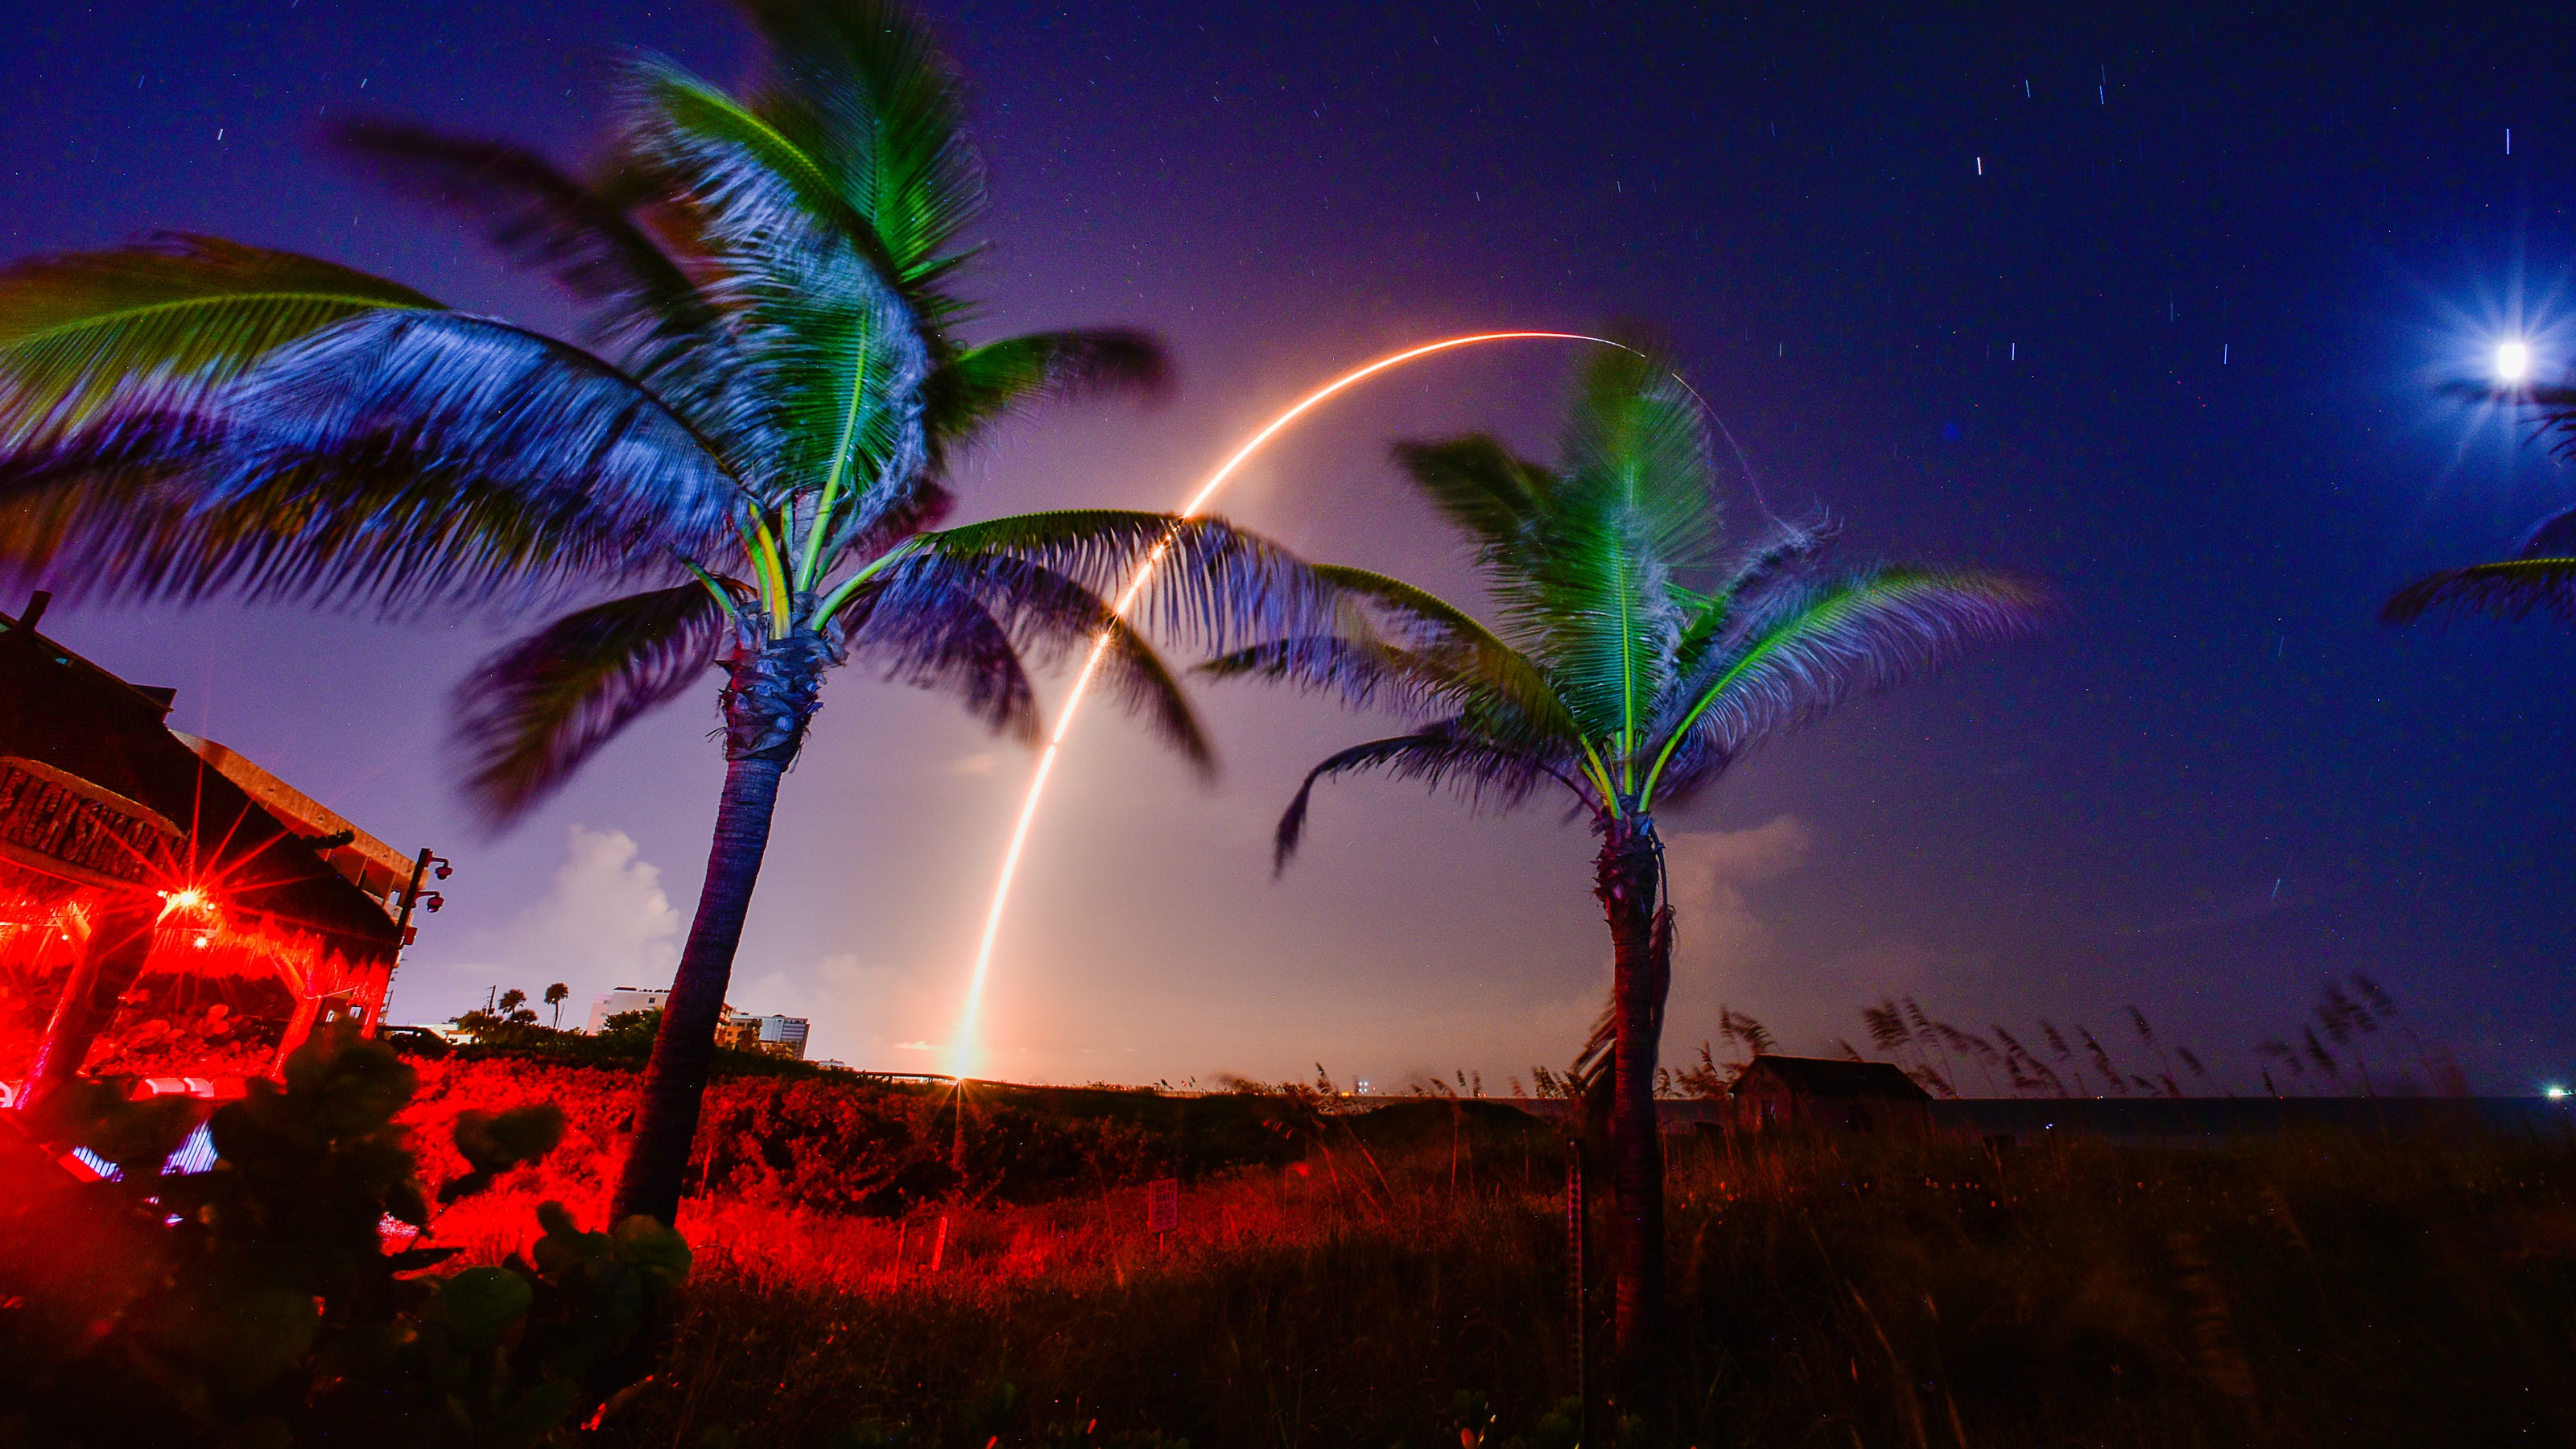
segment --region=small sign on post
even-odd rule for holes
[[[1179,1219],[1178,1179],[1166,1178],[1149,1181],[1147,1188],[1147,1229],[1159,1237],[1176,1230]]]

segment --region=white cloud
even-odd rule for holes
[[[1779,984],[1770,971],[1778,946],[1772,929],[1757,915],[1745,889],[1785,878],[1803,865],[1814,844],[1813,832],[1795,816],[1784,813],[1761,825],[1735,831],[1675,833],[1666,837],[1666,865],[1676,917],[1675,972],[1667,1010],[1666,1061],[1676,1066],[1690,1061],[1701,1038],[1712,1036],[1721,1006],[1745,1008],[1777,998]]]
[[[903,967],[863,963],[855,953],[827,955],[806,973],[772,972],[756,977],[737,976],[730,995],[737,1006],[750,1011],[804,1016],[810,1020],[809,1056],[847,1060],[857,1066],[886,1065],[882,1054],[891,1051],[914,1053],[940,1050],[933,1038],[944,1034],[957,1008],[954,983],[944,978],[926,981]]]
[[[1813,846],[1813,833],[1793,815],[1783,814],[1759,826],[1728,832],[1678,832],[1666,837],[1666,864],[1675,911],[1678,952],[1684,959],[1713,964],[1730,971],[1763,963],[1772,952],[1771,930],[1756,917],[1741,888],[1779,879],[1798,869]]]
[[[548,983],[562,981],[573,989],[563,1016],[568,1026],[585,1018],[591,997],[617,986],[654,987],[668,985],[677,961],[682,919],[660,884],[660,868],[642,859],[636,842],[622,831],[572,826],[567,831],[567,855],[545,894],[500,928],[474,933],[452,959],[406,964],[406,996],[442,1013],[479,1005],[487,982],[540,994]],[[470,990],[471,1002],[450,1000]]]

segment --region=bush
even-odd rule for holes
[[[164,1177],[160,1167],[191,1123],[187,1101],[126,1102],[106,1084],[84,1084],[57,1097],[44,1121],[0,1131],[0,1445],[274,1445],[331,1440],[387,1446],[530,1446],[604,1414],[644,1376],[655,1320],[690,1265],[687,1244],[653,1220],[633,1217],[609,1232],[582,1232],[558,1204],[537,1211],[542,1234],[523,1256],[443,1275],[428,1274],[455,1250],[429,1245],[436,1217],[398,1115],[414,1096],[416,1072],[389,1049],[339,1029],[318,1034],[288,1060],[283,1087],[263,1081],[210,1119],[219,1162],[208,1173]],[[546,1156],[562,1134],[563,1115],[551,1105],[458,1114],[452,1145],[468,1170],[435,1193],[441,1205],[480,1192],[497,1176]],[[110,1180],[76,1183],[46,1159],[74,1142],[116,1166]]]

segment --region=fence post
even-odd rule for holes
[[[1587,1272],[1585,1259],[1586,1217],[1585,1184],[1581,1143],[1578,1139],[1568,1142],[1566,1189],[1566,1212],[1569,1253],[1576,1401],[1578,1405],[1578,1442],[1589,1443]]]

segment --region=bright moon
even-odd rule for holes
[[[2502,344],[2496,353],[2496,370],[2501,379],[2508,382],[2518,382],[2526,376],[2530,367],[2530,349],[2526,343],[2515,341]]]

